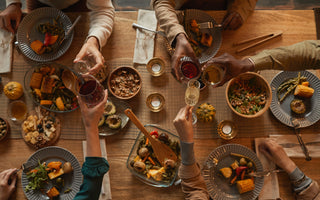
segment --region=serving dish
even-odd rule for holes
[[[259,74],[252,72],[248,72],[241,74],[234,78],[229,81],[226,88],[226,100],[229,107],[234,113],[242,117],[247,118],[254,118],[262,115],[265,111],[269,109],[272,99],[272,95],[271,88],[266,79]],[[250,90],[259,95],[250,96],[251,100],[252,108],[248,109],[248,114],[241,113],[243,108],[242,106],[246,107],[245,110],[249,106],[245,106],[245,100],[238,101],[238,97],[240,94],[242,99],[245,95],[247,100],[248,91],[247,93],[248,88],[243,88],[244,81],[247,81],[247,83],[250,87]],[[254,102],[253,97],[257,99]],[[229,100],[232,99],[232,102]]]
[[[230,154],[233,153],[239,154],[249,158],[253,161],[257,172],[263,172],[263,167],[260,161],[255,153],[246,147],[238,144],[227,144],[218,147],[211,152],[208,157],[205,163],[202,171],[207,187],[209,193],[211,198],[217,200],[253,200],[257,198],[263,186],[264,181],[264,177],[255,177],[254,179],[255,187],[253,191],[247,192],[240,195],[235,185],[231,186],[220,173],[219,170],[224,167],[229,166],[235,161],[235,157]]]
[[[99,126],[99,135],[102,136],[108,136],[113,135],[117,133],[122,129],[125,127],[129,120],[129,119],[126,114],[125,116],[124,110],[129,109],[127,108],[131,109],[130,105],[129,104],[125,102],[112,97],[108,97],[108,101],[111,101],[114,105],[116,107],[116,111],[115,114],[119,116],[121,119],[121,125],[119,129],[111,129],[107,126],[105,125]]]
[[[216,55],[221,45],[222,41],[222,36],[221,31],[222,29],[218,27],[214,27],[214,28],[201,29],[201,32],[206,33],[212,36],[213,40],[213,44],[210,47],[206,48],[201,48],[202,50],[201,56],[199,58],[200,65],[206,62]],[[213,26],[214,25],[218,23],[213,19],[213,17],[203,11],[195,9],[189,9],[184,11],[177,14],[178,19],[180,24],[190,23],[192,19],[193,20],[196,20],[198,24],[199,23],[206,22],[212,22]],[[167,42],[166,44],[168,52],[172,55],[174,54],[175,50],[175,49],[171,47],[171,45]]]
[[[31,67],[26,73],[24,79],[24,85],[25,89],[32,99],[33,99],[34,103],[47,110],[58,113],[62,113],[71,112],[75,110],[79,107],[77,99],[74,93],[65,87],[61,79],[62,73],[65,70],[71,70],[67,67],[56,63],[48,63],[44,64],[40,64],[34,67]],[[52,91],[50,94],[44,94],[41,90],[41,99],[38,93],[36,93],[35,89],[31,88],[30,84],[34,72],[39,72],[44,67],[50,67],[50,69],[54,69],[53,73],[50,72],[46,73],[45,71],[40,73],[44,76],[41,78],[48,77],[54,79]],[[60,97],[64,105],[64,110],[59,110],[57,103],[57,99]],[[52,100],[51,104],[42,104],[40,100]]]
[[[60,45],[55,50],[50,53],[43,54],[39,55],[32,50],[30,46],[31,42],[38,40],[44,41],[44,34],[40,33],[37,29],[38,25],[44,23],[50,22],[54,19],[59,18],[65,32],[71,28],[72,24],[68,16],[58,9],[49,7],[39,8],[34,10],[30,13],[24,17],[18,28],[17,33],[17,44],[19,48],[26,57],[37,62],[45,62],[52,61],[62,56],[69,48],[71,44],[73,39],[74,31],[71,32]]]
[[[108,88],[111,94],[117,98],[126,100],[132,98],[138,94],[142,86],[142,80],[140,74],[135,68],[126,66],[121,66],[111,71],[111,72],[108,78],[108,83],[107,81]]]
[[[294,78],[298,76],[299,71],[282,71],[277,74],[272,80],[270,85],[272,90],[272,100],[271,104],[270,109],[274,116],[282,123],[290,127],[293,127],[291,120],[292,117],[297,119],[299,122],[300,128],[307,127],[317,122],[320,118],[320,82],[319,78],[312,73],[308,71],[300,71],[301,76],[306,77],[310,85],[310,87],[314,89],[314,93],[312,97],[308,99],[302,99],[306,106],[306,112],[303,114],[296,114],[290,110],[290,104],[293,99],[299,99],[299,97],[295,97],[292,92],[284,99],[282,103],[280,103],[277,94],[277,89],[282,83],[291,78]]]
[[[0,117],[0,141],[4,140],[8,134],[9,132],[9,123],[5,119]]]
[[[130,162],[135,159],[137,157],[138,153],[139,147],[143,142],[144,145],[146,141],[143,133],[139,132],[139,133],[131,150],[127,160],[127,167],[132,174],[141,181],[146,184],[156,187],[167,187],[171,186],[174,182],[178,174],[178,171],[180,163],[180,145],[178,145],[179,148],[177,149],[178,153],[177,152],[178,160],[172,173],[171,179],[167,181],[157,181],[152,178],[152,177],[148,178],[146,174],[137,172],[133,167]],[[166,133],[171,141],[179,144],[179,137],[168,131],[159,127],[160,126],[148,124],[144,126],[147,130],[147,131],[151,133],[152,131],[157,130],[159,134],[162,133]],[[155,162],[157,162],[156,159]]]
[[[72,200],[76,194],[79,190],[82,183],[82,177],[81,168],[79,163],[77,159],[72,153],[65,149],[60,147],[53,146],[51,147],[46,147],[41,149],[37,151],[28,158],[27,162],[28,166],[38,166],[38,162],[40,161],[40,163],[44,162],[48,163],[52,161],[70,162],[73,168],[73,172],[68,174],[64,174],[64,185],[62,189],[63,190],[71,189],[69,193],[60,193],[60,199],[68,200]],[[26,192],[25,189],[29,182],[26,174],[23,170],[21,179],[22,187],[27,199],[32,200],[39,200],[48,199],[48,197],[39,190]],[[46,190],[52,187],[52,183],[50,181],[46,186]]]

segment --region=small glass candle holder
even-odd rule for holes
[[[222,120],[218,125],[218,126],[217,130],[219,135],[222,139],[229,140],[233,139],[237,134],[238,130],[234,123],[232,121],[226,120]]]
[[[12,121],[16,122],[21,123],[26,119],[27,115],[27,108],[26,103],[20,100],[16,100],[11,102],[8,107],[8,115]]]
[[[157,112],[161,111],[164,107],[165,103],[165,98],[159,93],[153,93],[149,95],[146,100],[146,104],[151,111],[153,112]]]
[[[151,59],[147,64],[147,69],[150,73],[152,76],[156,77],[160,76],[164,73],[165,69],[165,63],[161,58],[155,57]]]

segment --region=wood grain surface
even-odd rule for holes
[[[271,10],[267,11],[256,11],[250,16],[245,24],[237,31],[224,31],[222,45],[217,55],[227,52],[239,58],[252,55],[262,50],[285,45],[289,45],[306,40],[315,40],[316,36],[313,11],[309,10],[281,11]],[[238,143],[254,149],[254,137],[267,137],[272,134],[294,134],[292,129],[282,124],[268,111],[256,119],[244,119],[233,114],[227,106],[225,99],[225,86],[216,89],[208,88],[201,92],[199,103],[210,102],[216,107],[217,113],[213,124],[196,123],[195,128],[195,151],[198,163],[202,164],[213,149],[223,144],[230,143]],[[143,124],[158,124],[163,128],[175,133],[172,122],[178,111],[184,104],[184,96],[185,86],[177,82],[171,75],[170,62],[170,56],[167,52],[163,38],[156,37],[155,56],[163,58],[166,63],[166,73],[157,78],[151,76],[145,66],[139,65],[135,66],[142,76],[142,88],[139,94],[132,99],[127,101]],[[130,150],[139,131],[130,121],[125,128],[115,135],[105,138],[107,146],[108,158],[110,165],[110,176],[112,196],[114,200],[123,199],[184,199],[180,185],[167,188],[157,188],[149,186],[141,182],[132,175],[126,167],[126,163]],[[137,12],[117,12],[113,32],[102,52],[111,69],[119,65],[132,64],[136,34],[131,25],[137,18]],[[0,155],[2,159],[0,163],[0,171],[14,167],[18,168],[34,151],[21,138],[19,127],[11,122],[11,135],[4,141],[0,142]],[[81,141],[84,137],[84,130],[80,115],[80,109],[70,113],[57,115],[61,120],[61,137],[57,145],[68,149],[83,163],[82,145]],[[73,59],[79,51],[86,37],[89,25],[89,17],[84,13],[67,13],[72,22],[80,14],[84,15],[75,29],[74,40],[68,52],[55,62],[71,66]],[[234,53],[238,47],[234,47],[232,43],[276,31],[283,31],[283,35],[239,54]],[[17,51],[14,49],[13,72],[1,75],[4,81],[14,80],[23,83],[23,77],[27,69],[33,64]],[[216,129],[217,125],[221,120],[231,120],[235,122],[239,130],[237,137],[230,141],[224,141],[218,137]],[[160,113],[154,113],[149,110],[145,103],[147,96],[154,91],[160,92],[165,98],[166,102],[165,108]],[[319,181],[320,175],[317,167],[320,163],[320,159],[314,159],[309,162],[302,159],[294,159],[300,169],[313,179]],[[288,176],[284,174],[279,174],[280,193],[281,199],[294,199],[289,182]],[[7,106],[9,101],[2,92],[0,96],[0,116],[7,118]],[[302,138],[304,133],[318,133],[320,126],[319,122],[312,126],[301,130]],[[225,13],[224,11],[212,11],[207,12],[214,17],[216,21],[221,22]],[[19,179],[17,190],[12,199],[25,199]],[[265,71],[261,73],[269,82],[278,71]],[[22,99],[26,101],[28,108],[32,108],[33,104],[26,92]]]

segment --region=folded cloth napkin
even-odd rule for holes
[[[154,52],[154,44],[155,34],[149,31],[142,30],[137,28],[136,31],[136,40],[135,45],[133,62],[139,64],[147,64],[148,61],[152,58],[153,58]],[[157,22],[154,11],[146,10],[141,10],[141,8],[138,12],[138,18],[137,22],[138,24],[153,30],[156,30],[157,26]]]
[[[107,172],[104,176],[102,184],[101,191],[100,195],[99,200],[111,200],[112,198],[110,184],[109,172]],[[104,157],[107,161],[107,153],[106,149],[105,140],[104,139],[100,139],[100,145],[102,157]],[[83,141],[83,154],[85,158],[86,156],[86,141]]]
[[[289,157],[305,157],[305,156],[299,144],[297,137],[293,134],[294,135],[270,135],[270,138],[274,139],[276,142],[282,146]],[[311,157],[318,158],[320,157],[320,134],[301,134],[302,139],[306,145],[307,148]]]
[[[12,59],[13,47],[13,43],[12,43],[14,36],[12,33],[2,29],[0,29],[0,73],[7,73],[11,71]]]
[[[275,200],[280,198],[279,189],[279,185],[277,175],[278,174],[274,173],[266,177],[264,177],[264,185],[259,195],[259,200]],[[266,139],[264,138],[256,138],[255,141],[255,145],[256,153],[263,166],[263,169],[266,170],[271,170],[276,168],[276,167],[275,163],[266,158],[263,153],[260,152],[258,146]]]

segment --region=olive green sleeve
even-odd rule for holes
[[[243,20],[243,21],[247,21],[246,20],[250,14],[254,11],[257,0],[228,0],[228,13],[235,12],[239,13]]]
[[[174,0],[153,0],[152,2],[152,6],[155,11],[156,17],[160,26],[160,28],[164,30],[167,36],[169,42],[172,46],[172,44],[176,37],[179,33],[183,33],[186,35],[185,31],[183,26],[179,24],[175,9],[177,7],[179,7]],[[178,3],[182,5],[182,3],[185,1],[181,0],[183,1],[178,1]]]
[[[253,62],[255,66],[255,71],[258,71],[268,69],[272,69],[290,71],[296,70],[315,69],[320,69],[320,40],[309,40],[307,41],[301,42],[290,46],[280,47],[273,49],[269,50],[265,50],[250,58]]]

